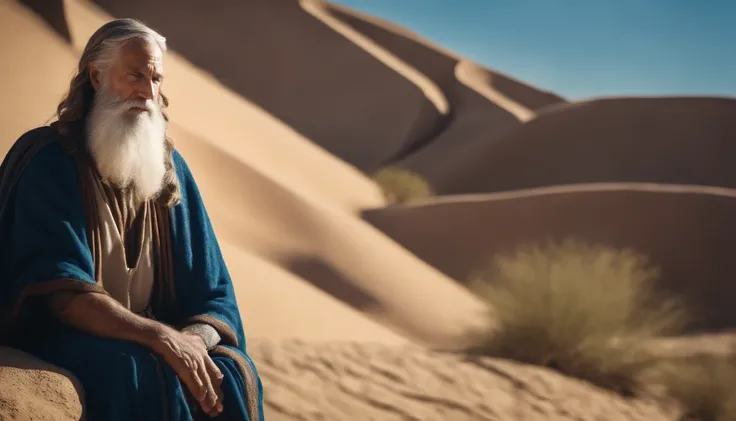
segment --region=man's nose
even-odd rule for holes
[[[141,87],[138,91],[138,95],[141,99],[150,100],[155,97],[156,85],[151,81],[143,82]]]

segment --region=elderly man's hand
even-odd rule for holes
[[[192,333],[182,332],[167,327],[163,327],[152,344],[153,351],[161,355],[165,362],[171,367],[197,400],[205,413],[213,417],[222,412],[222,392],[220,387],[223,376],[219,369],[209,356],[203,340],[198,336]]]

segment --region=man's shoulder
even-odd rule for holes
[[[25,132],[18,137],[11,147],[9,153],[15,151],[24,151],[35,148],[41,150],[41,146],[45,146],[54,143],[60,143],[62,136],[54,127],[47,125],[31,129]]]
[[[60,133],[51,125],[43,125],[28,130],[19,137],[19,140],[26,138],[32,138],[36,139],[47,138],[56,138],[60,137]]]
[[[18,138],[4,157],[3,164],[5,168],[15,172],[17,178],[24,178],[52,174],[60,176],[73,167],[73,159],[66,151],[62,143],[63,138],[57,130],[50,126],[41,126],[27,131]]]
[[[19,136],[14,142],[6,155],[12,157],[14,153],[22,153],[24,154],[31,150],[37,152],[45,150],[47,146],[54,144],[61,144],[63,139],[62,135],[53,127],[48,125],[45,125],[28,130]]]

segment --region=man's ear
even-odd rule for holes
[[[89,67],[89,74],[91,82],[92,85],[95,90],[98,90],[101,84],[101,72],[98,67],[93,64],[92,63]]]

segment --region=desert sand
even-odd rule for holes
[[[550,371],[499,360],[466,361],[458,355],[438,351],[462,347],[468,329],[491,323],[482,316],[487,307],[463,286],[464,279],[488,255],[525,241],[572,235],[615,245],[642,247],[664,266],[668,284],[710,311],[699,329],[733,327],[736,317],[720,281],[734,273],[734,225],[727,220],[736,210],[733,171],[728,163],[736,100],[715,98],[612,98],[575,103],[459,57],[394,24],[318,0],[264,0],[214,5],[193,0],[123,0],[4,0],[0,2],[0,54],[9,64],[0,69],[0,86],[7,100],[0,103],[0,157],[24,131],[50,122],[90,34],[113,17],[137,17],[166,35],[169,43],[164,90],[170,101],[170,134],[195,175],[233,278],[251,353],[264,378],[267,420],[355,420],[675,419],[672,410],[645,401],[627,400]],[[5,348],[0,351],[0,390],[19,384],[26,388],[0,397],[0,419],[79,420],[83,398],[72,376]],[[442,196],[411,205],[388,206],[370,173],[388,164],[402,165],[425,176]]]

